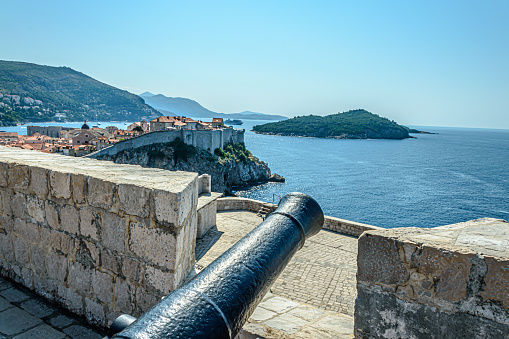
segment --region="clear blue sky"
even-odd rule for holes
[[[314,114],[324,115],[357,108],[364,108],[403,124],[437,126],[509,128],[509,1],[443,1],[138,1],[29,1],[2,1],[0,8],[1,20],[0,59],[22,61],[55,66],[68,66],[106,83],[138,94],[145,91],[194,99],[211,110],[228,113],[246,110],[290,116]]]

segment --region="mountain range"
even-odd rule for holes
[[[221,113],[212,111],[204,107],[197,102],[188,98],[172,97],[167,97],[161,94],[155,94],[147,92],[138,95],[143,98],[147,104],[155,108],[165,115],[189,116],[195,118],[214,118],[212,117],[231,119],[243,119],[266,120],[285,120],[289,118],[279,115],[273,115],[248,111],[244,111],[239,113]]]

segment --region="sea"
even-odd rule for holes
[[[410,127],[437,134],[415,134],[416,139],[392,140],[348,140],[260,135],[250,131],[253,126],[267,121],[244,120],[244,125],[234,127],[246,129],[245,142],[247,148],[257,157],[268,164],[272,172],[286,177],[285,183],[268,183],[235,192],[239,196],[277,203],[281,197],[290,192],[303,192],[317,200],[326,215],[386,228],[405,227],[434,227],[487,217],[509,220],[509,130],[414,126]],[[26,134],[26,125],[0,128],[2,130]],[[130,122],[101,122],[100,127],[112,125],[124,129]],[[62,124],[69,127],[80,127],[83,122]],[[56,125],[51,123],[38,125]]]

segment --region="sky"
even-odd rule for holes
[[[134,1],[94,0],[80,1],[0,0],[0,29],[3,33],[0,44],[0,59],[70,67],[105,83],[138,94],[147,91],[172,97],[191,98],[212,111],[230,113],[247,110],[290,117],[310,114],[327,115],[360,107],[405,125],[498,128],[509,129],[509,0],[468,1],[453,1],[263,1]]]

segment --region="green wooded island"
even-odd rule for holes
[[[298,136],[328,138],[347,139],[396,139],[413,138],[408,133],[428,133],[413,129],[400,125],[393,121],[362,109],[358,109],[326,116],[319,116],[313,115],[297,117],[282,121],[254,126],[253,129],[256,133],[263,134],[289,136]]]

